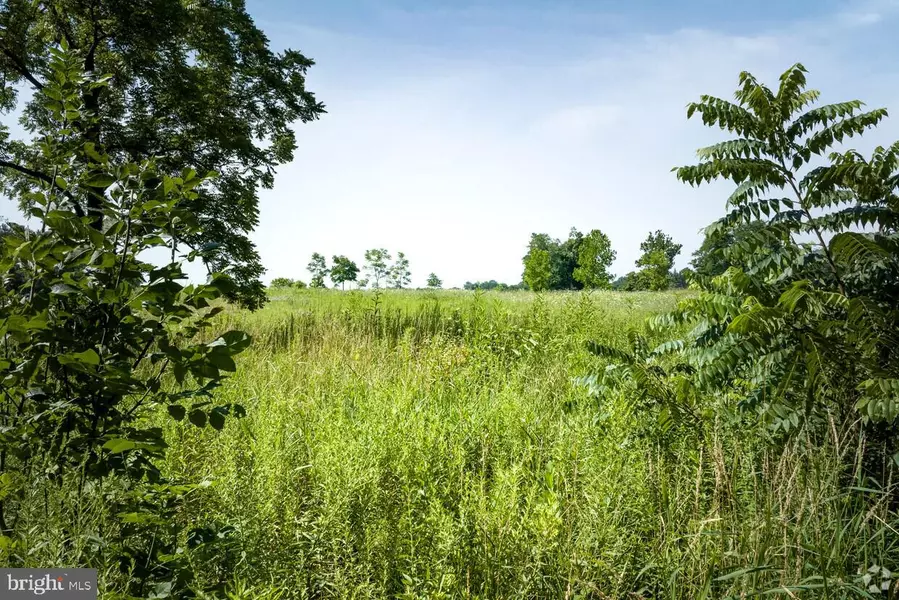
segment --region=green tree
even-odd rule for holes
[[[258,188],[272,188],[276,166],[291,161],[296,144],[294,125],[319,118],[325,109],[306,88],[305,76],[313,61],[293,49],[274,53],[241,2],[165,0],[11,0],[0,3],[0,110],[16,107],[19,89],[26,86],[39,93],[51,84],[50,49],[63,39],[78,58],[84,77],[110,76],[102,86],[90,86],[79,92],[84,118],[70,123],[71,135],[83,145],[102,146],[113,161],[141,160],[155,157],[156,172],[177,178],[186,164],[220,175],[205,182],[188,201],[201,226],[175,241],[177,247],[206,248],[204,259],[213,272],[229,265],[236,285],[227,296],[255,309],[265,301],[261,261],[248,235],[258,225]],[[30,204],[25,192],[35,192],[52,180],[52,166],[41,149],[39,135],[23,142],[10,142],[0,135],[0,165],[6,192]],[[110,181],[98,172],[89,187],[69,191],[73,212],[91,217],[95,229],[102,229],[103,201],[108,198]],[[42,94],[36,93],[21,106],[26,130],[35,133],[43,127]]]
[[[289,278],[279,277],[277,278],[273,278],[270,283],[270,287],[274,288],[293,287],[295,283],[294,280]]]
[[[549,289],[552,275],[551,270],[550,252],[548,250],[536,249],[532,249],[524,259],[524,281],[531,290],[536,291],[541,291]]]
[[[595,229],[581,239],[578,250],[577,261],[578,266],[573,270],[573,278],[588,288],[600,288],[607,289],[611,287],[610,283],[612,276],[608,269],[617,256],[616,252],[612,249],[610,239],[600,230]]]
[[[30,106],[43,165],[55,176],[51,182],[36,181],[27,198],[36,231],[14,226],[0,249],[0,267],[7,282],[14,273],[22,279],[0,290],[3,347],[0,356],[0,468],[3,478],[0,499],[0,535],[6,560],[19,567],[35,523],[45,524],[59,517],[55,507],[25,507],[22,497],[42,487],[64,490],[70,506],[83,507],[99,500],[114,502],[117,513],[136,517],[104,531],[99,561],[121,565],[126,584],[122,596],[144,596],[148,589],[167,589],[175,598],[189,594],[191,567],[197,544],[183,544],[204,525],[196,522],[185,529],[181,496],[194,487],[185,481],[173,486],[159,467],[167,445],[158,420],[165,414],[196,426],[222,429],[227,417],[243,415],[243,408],[234,404],[215,405],[214,391],[235,367],[234,356],[249,346],[248,335],[232,330],[210,337],[214,317],[225,308],[215,301],[233,284],[227,275],[214,271],[205,284],[186,285],[182,262],[200,258],[198,250],[179,256],[174,242],[196,233],[203,225],[191,209],[205,178],[186,168],[175,177],[159,171],[154,160],[117,161],[99,145],[85,145],[75,127],[90,128],[97,117],[85,108],[82,97],[104,83],[83,68],[82,55],[66,50],[63,38],[62,49],[50,48],[43,67],[47,79]],[[102,176],[108,191],[95,199],[94,216],[103,220],[102,233],[74,209]],[[149,264],[143,257],[154,249],[163,249],[172,260],[162,265]]]
[[[322,254],[315,252],[312,256],[310,261],[307,266],[307,269],[312,275],[309,286],[313,288],[325,288],[325,279],[330,271],[326,263],[326,258]]]
[[[754,220],[746,223],[737,224],[725,231],[716,230],[706,233],[700,247],[693,253],[691,263],[697,277],[708,279],[721,275],[733,266],[744,270],[749,267],[745,262],[739,259],[739,250],[733,250],[765,228],[765,222]],[[768,245],[769,251],[773,254],[779,253],[782,249],[782,244],[776,240],[772,240]]]
[[[427,279],[427,287],[436,289],[442,287],[442,282],[435,273],[430,273]]]
[[[395,263],[391,267],[388,274],[388,279],[391,285],[395,288],[400,289],[409,284],[411,280],[411,274],[409,270],[409,261],[402,252],[398,252]]]
[[[883,108],[864,112],[859,100],[814,107],[820,92],[806,88],[806,69],[797,63],[781,75],[777,90],[772,90],[749,73],[741,73],[735,103],[708,95],[688,106],[688,117],[699,114],[706,125],[719,126],[735,137],[699,150],[700,163],[676,169],[679,180],[694,185],[725,178],[736,185],[727,202],[728,213],[707,228],[707,236],[742,237],[725,256],[731,265],[722,275],[701,282],[702,293],[682,301],[674,313],[653,320],[654,327],[690,331],[685,337],[662,345],[653,357],[631,355],[627,360],[629,372],[664,368],[656,360],[676,367],[666,379],[662,369],[652,373],[653,396],[673,408],[695,390],[721,398],[720,407],[729,406],[734,393],[742,397],[741,407],[783,433],[807,431],[807,439],[862,419],[873,468],[866,468],[866,476],[879,479],[898,448],[894,430],[871,422],[893,423],[899,415],[899,338],[899,227],[899,143],[875,149],[868,159],[856,151],[827,154],[833,145],[873,127],[887,115]],[[676,374],[692,372],[688,380]]]
[[[343,255],[335,255],[332,257],[331,280],[335,285],[340,284],[343,290],[346,281],[356,281],[359,271],[359,269],[355,262]]]
[[[671,237],[660,230],[649,233],[647,239],[641,243],[642,256],[636,261],[636,265],[641,268],[634,276],[630,283],[631,289],[642,290],[664,290],[671,286],[673,277],[671,272],[673,267],[674,258],[679,254],[682,246],[674,243]]]
[[[393,258],[385,248],[367,250],[365,253],[366,264],[363,269],[367,276],[366,279],[374,289],[380,288],[381,282],[387,278],[390,273],[390,268],[387,263]]]

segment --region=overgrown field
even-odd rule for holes
[[[858,459],[866,444],[854,422],[831,422],[827,438],[772,439],[751,415],[715,410],[699,426],[660,424],[659,412],[633,392],[595,398],[573,380],[604,365],[584,348],[588,339],[623,347],[629,329],[643,330],[645,316],[673,307],[678,293],[531,293],[371,292],[273,291],[273,301],[259,313],[225,312],[223,326],[243,328],[255,341],[216,400],[244,404],[247,417],[228,420],[222,432],[160,417],[170,446],[164,468],[175,481],[212,481],[191,496],[178,518],[218,540],[213,553],[193,552],[190,565],[204,585],[226,582],[233,597],[354,598],[720,598],[778,589],[786,597],[858,597],[870,585],[891,582],[880,570],[864,582],[857,573],[897,565],[895,498],[862,478]],[[35,564],[94,564],[103,550],[90,540],[117,521],[100,501],[83,506],[61,501],[57,527],[35,528],[30,559]],[[46,490],[31,500],[47,503]],[[116,579],[109,564],[108,584]]]

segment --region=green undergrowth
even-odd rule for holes
[[[599,399],[575,379],[604,364],[585,349],[588,339],[622,347],[633,329],[654,339],[644,326],[646,317],[670,309],[684,293],[585,293],[352,292],[290,290],[274,292],[268,307],[255,313],[227,310],[217,325],[249,332],[255,345],[238,359],[238,370],[217,395],[217,401],[243,404],[248,416],[229,420],[221,432],[159,417],[169,444],[164,472],[175,481],[211,482],[187,498],[179,517],[189,524],[204,524],[218,539],[216,551],[192,558],[199,585],[223,584],[233,598],[699,598],[747,597],[763,592],[790,597],[863,597],[869,585],[893,582],[879,571],[862,581],[860,572],[895,565],[897,523],[890,481],[874,487],[853,467],[866,442],[855,423],[832,422],[828,436],[776,439],[747,415],[719,411],[701,427],[659,427],[659,415],[626,390]],[[61,513],[69,541],[100,531],[113,517],[98,503]],[[51,528],[36,544],[32,559],[102,563],[102,554],[85,559],[86,544],[58,542]]]

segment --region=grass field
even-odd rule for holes
[[[226,312],[221,325],[245,329],[256,341],[217,400],[243,403],[249,415],[218,432],[160,418],[170,445],[165,469],[175,480],[214,482],[185,505],[184,521],[233,527],[224,548],[192,565],[204,583],[228,580],[233,598],[722,598],[779,589],[784,596],[849,597],[866,586],[853,583],[859,571],[895,560],[896,518],[885,499],[859,481],[852,491],[853,458],[864,443],[854,425],[833,422],[829,439],[810,440],[801,436],[777,445],[749,415],[712,416],[703,427],[662,429],[651,406],[627,393],[596,399],[572,379],[604,365],[585,350],[585,340],[624,345],[629,328],[643,329],[644,317],[672,307],[679,293],[523,293],[274,291],[269,305],[258,313]],[[55,543],[51,534],[34,556],[36,563],[50,555],[81,565],[86,559]],[[99,507],[82,520],[87,531],[108,518]]]

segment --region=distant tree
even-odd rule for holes
[[[371,283],[372,287],[376,289],[380,287],[381,281],[386,279],[390,273],[390,269],[387,262],[393,259],[385,248],[367,250],[365,253],[366,264],[363,269],[367,276],[365,281]]]
[[[328,274],[329,270],[326,264],[326,257],[316,252],[312,256],[310,261],[307,266],[307,270],[311,273],[312,277],[309,285],[313,288],[325,288],[325,278]]]
[[[609,288],[612,276],[608,270],[618,254],[611,247],[609,237],[599,230],[595,229],[581,239],[578,250],[577,265],[573,273],[574,279],[582,283],[585,288]]]
[[[635,262],[640,269],[631,280],[631,289],[642,290],[663,290],[669,288],[672,282],[671,272],[673,265],[674,259],[680,252],[682,245],[674,243],[671,237],[660,230],[650,233],[640,247],[644,254]]]
[[[524,259],[524,280],[530,289],[536,291],[542,291],[548,289],[550,284],[552,275],[551,268],[550,252],[548,250],[532,249]]]
[[[635,274],[632,272],[622,276],[616,278],[611,284],[612,289],[616,290],[629,291],[628,289],[629,279]]]
[[[574,277],[574,272],[578,265],[578,258],[581,245],[585,237],[575,228],[571,228],[568,239],[563,242],[544,233],[532,233],[528,248],[528,252],[522,261],[527,263],[531,254],[539,251],[549,253],[549,279],[545,289],[580,289],[584,285]]]
[[[270,287],[275,288],[289,287],[293,287],[295,283],[292,279],[281,277],[273,278],[270,283]]]
[[[585,285],[573,275],[579,265],[580,251],[585,239],[584,235],[572,226],[570,230],[568,239],[558,245],[558,249],[555,253],[551,253],[551,269],[553,276],[553,284],[551,289],[581,289]]]
[[[332,266],[330,272],[330,276],[332,281],[335,285],[340,284],[343,290],[345,286],[345,282],[350,281],[355,281],[359,273],[359,269],[355,262],[343,255],[334,255],[332,258]]]
[[[442,287],[442,282],[435,273],[430,273],[427,279],[427,285],[429,288],[433,288],[437,289]]]
[[[308,286],[307,285],[306,283],[300,280],[295,280],[292,286],[298,289],[304,289]]]
[[[368,286],[369,282],[368,278],[365,278],[357,280],[357,285],[359,289],[364,289]]]
[[[466,282],[464,285],[464,289],[469,290],[494,290],[501,291],[522,290],[527,289],[525,283],[511,284],[500,283],[495,280],[491,280],[483,282]]]
[[[398,252],[396,260],[389,270],[388,279],[393,288],[400,289],[409,284],[411,280],[411,274],[409,270],[409,262],[403,252]]]

